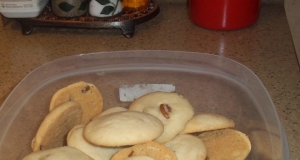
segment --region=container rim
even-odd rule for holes
[[[204,66],[209,65],[220,67],[230,64],[232,68],[224,68],[224,73],[231,72],[230,69],[236,69],[234,70],[243,69],[244,73],[237,73],[236,77],[237,76],[242,75],[251,74],[256,81],[256,83],[260,85],[259,87],[267,94],[266,96],[272,105],[272,108],[269,108],[275,113],[274,115],[280,128],[281,128],[280,132],[281,137],[282,151],[281,160],[290,159],[288,142],[286,134],[282,125],[280,121],[272,100],[265,87],[256,74],[244,65],[238,62],[228,58],[217,55],[206,53],[192,52],[180,51],[158,50],[129,50],[125,51],[96,52],[92,53],[81,54],[63,57],[49,62],[44,64],[37,68],[32,71],[21,80],[19,84],[15,87],[6,99],[0,108],[0,126],[4,127],[2,131],[0,131],[0,146],[1,146],[5,133],[9,125],[4,126],[3,120],[10,110],[10,108],[19,97],[26,93],[27,89],[34,87],[38,83],[52,76],[44,77],[41,79],[37,79],[33,82],[30,81],[31,77],[34,77],[52,69],[50,66],[58,65],[59,69],[57,72],[61,72],[61,69],[65,71],[74,69],[78,68],[77,64],[72,64],[76,67],[63,68],[59,68],[61,65],[66,66],[71,64],[65,62],[76,59],[77,62],[83,63],[89,61],[99,61],[105,65],[115,65],[121,63],[118,61],[113,61],[116,60],[125,59],[126,63],[132,62],[137,63],[144,63],[150,60],[156,61],[160,64],[167,64],[171,63],[175,64],[179,63],[180,65],[193,66],[199,67],[199,63],[205,60],[214,60],[207,64],[206,65],[204,61]],[[23,90],[20,92],[16,92],[20,88]]]

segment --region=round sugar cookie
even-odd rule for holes
[[[24,157],[22,160],[93,160],[92,158],[85,154],[81,151],[75,148],[67,146],[63,146],[65,147],[59,147],[51,149],[40,151],[33,152]]]
[[[183,130],[187,121],[193,117],[194,112],[193,108],[187,99],[180,95],[176,93],[160,92],[155,92],[144,95],[138,98],[130,104],[129,109],[130,110],[145,112],[155,116],[163,122],[164,126],[164,131],[162,135],[154,140],[158,142],[164,143],[170,140]]]
[[[236,125],[235,124],[233,120],[221,115],[212,113],[198,113],[194,115],[192,119],[191,119],[187,122],[183,131],[181,131],[182,134],[187,133],[191,133],[208,131],[215,130],[219,129],[232,128]]]
[[[123,160],[155,160],[155,159],[149,156],[134,156],[126,158]]]
[[[251,159],[273,160],[280,160],[281,158],[281,141],[279,137],[271,133],[264,130],[254,130],[249,133],[249,138],[253,147],[252,146],[252,150]]]
[[[111,108],[110,108],[106,110],[105,110],[100,114],[101,116],[109,114],[123,111],[127,111],[128,109],[121,107],[113,107]]]
[[[67,86],[57,91],[53,96],[51,100],[49,109],[50,111],[54,108],[60,104],[71,100],[77,102],[82,106],[83,110],[82,124],[86,124],[87,123],[95,116],[101,113],[103,108],[103,99],[102,95],[99,91],[95,85],[81,81],[80,81]]]
[[[121,107],[116,106],[118,107],[113,107],[105,110],[102,112],[101,113],[101,114],[94,117],[93,120],[99,117],[100,116],[106,115],[109,114],[123,111],[127,111],[128,109]]]
[[[132,145],[145,142],[150,141],[156,138],[162,134],[163,130],[163,125],[161,121],[156,117],[146,113],[133,111],[121,111],[123,112],[118,112],[105,115],[95,119],[89,123],[85,126],[83,134],[86,140],[91,143],[95,145],[115,147],[115,146],[119,146]]]
[[[83,131],[84,125],[77,125],[79,126],[75,126],[73,129],[72,128],[68,134],[67,138],[67,142],[68,146],[70,146],[76,148],[80,150],[92,158],[96,160],[110,160],[113,155],[121,149],[123,148],[119,147],[112,147],[96,146],[86,141],[83,136]]]
[[[165,142],[165,146],[166,146],[172,150],[176,155],[178,160],[205,160],[206,158],[206,149],[204,144],[202,140],[199,138],[195,136],[187,134],[180,134],[176,136],[173,139],[166,143]]]
[[[63,103],[58,106],[46,115],[46,116],[39,127],[35,137],[32,141],[31,146],[34,152],[35,151],[49,149],[57,147],[63,146],[65,141],[65,138],[70,130],[75,126],[79,124],[80,124],[83,113],[82,109],[79,103],[73,101],[70,101]]]
[[[149,141],[149,142],[138,144],[128,148],[125,148],[121,150],[114,155],[111,160],[121,160],[132,157],[139,156],[148,156],[153,158],[156,160],[177,160],[175,153],[164,145],[160,143],[152,141]]]
[[[246,159],[246,158],[251,150],[251,146],[249,138],[243,133],[239,131],[231,129],[224,129],[220,130],[210,131],[199,134],[199,136],[203,141],[207,151],[207,157],[211,160],[218,160],[222,159],[235,160],[241,160]]]

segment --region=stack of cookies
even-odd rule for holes
[[[102,94],[94,84],[83,82],[77,82],[59,90],[52,97],[49,110],[51,110],[44,119],[32,141],[31,149],[34,151],[22,159],[25,160],[57,160],[61,159],[66,160],[93,160],[199,160],[217,160],[221,159],[228,160],[241,160],[246,159],[251,149],[251,145],[248,136],[237,130],[233,129],[235,125],[234,121],[222,115],[211,113],[194,113],[194,109],[187,99],[177,93],[157,92],[150,93],[140,97],[132,102],[127,108],[119,107],[113,107],[103,111],[103,101]]]

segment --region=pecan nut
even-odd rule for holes
[[[132,152],[128,155],[128,157],[132,157],[134,153],[134,151],[130,151]]]
[[[171,108],[168,104],[161,104],[160,106],[160,110],[163,115],[166,119],[169,119],[170,118]]]

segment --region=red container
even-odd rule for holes
[[[189,15],[191,19],[195,24],[200,26],[204,28],[215,30],[235,30],[245,28],[254,24],[257,20],[259,16],[261,5],[261,0],[189,0]]]

